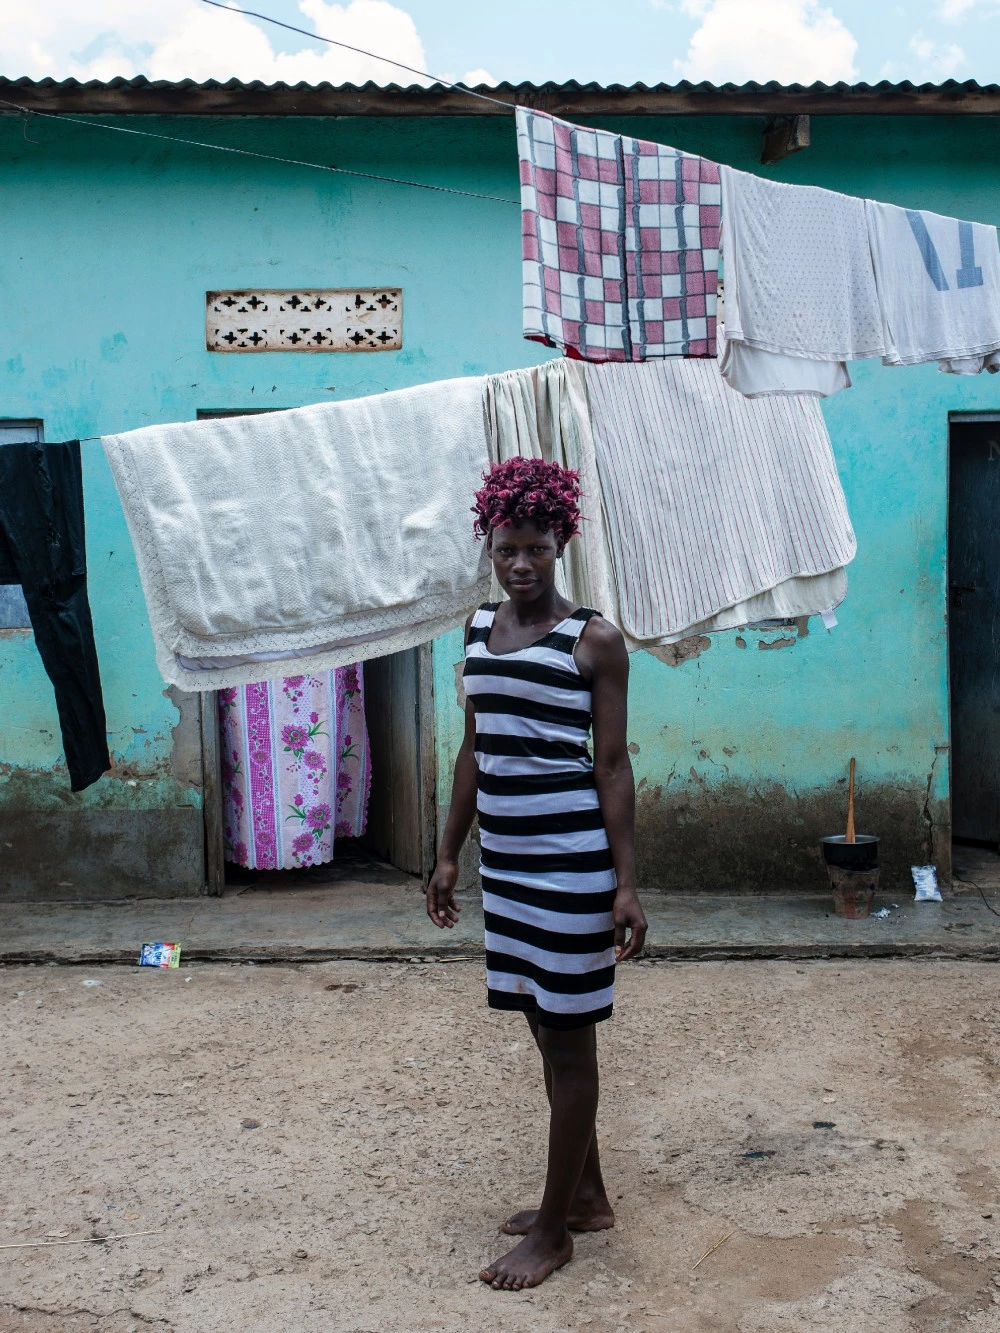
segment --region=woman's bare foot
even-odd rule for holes
[[[616,1218],[610,1202],[605,1198],[601,1200],[575,1202],[571,1208],[567,1223],[568,1230],[580,1232],[597,1231],[614,1227]],[[510,1235],[527,1235],[534,1225],[538,1215],[537,1209],[519,1211],[501,1224],[501,1230]]]
[[[491,1285],[494,1290],[519,1290],[539,1285],[554,1271],[569,1261],[573,1253],[573,1242],[567,1231],[561,1239],[540,1235],[537,1231],[531,1233],[512,1250],[481,1271],[479,1276],[482,1281]]]

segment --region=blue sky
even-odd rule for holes
[[[499,78],[615,82],[670,82],[678,78],[677,62],[687,62],[692,38],[703,25],[710,6],[685,6],[678,0],[533,0],[471,3],[467,0],[406,0],[400,5],[413,17],[435,72],[485,67]],[[749,42],[764,68],[769,62],[752,35],[772,9],[791,11],[791,22],[784,22],[789,57],[810,79],[817,56],[814,45],[828,39],[806,35],[818,12],[830,13],[858,44],[852,63],[858,79],[873,82],[883,78],[941,81],[949,77],[1000,82],[1000,0],[976,0],[965,7],[936,0],[910,0],[904,5],[885,0],[835,0],[827,5],[771,5],[754,0],[740,0],[728,7],[734,20],[733,46]],[[285,18],[296,12],[295,0],[273,0],[268,11]],[[723,64],[718,73],[722,81],[732,77]]]
[[[687,76],[721,82],[773,77],[782,81],[911,79],[940,82],[949,77],[1000,80],[1000,0],[827,0],[503,0],[248,0],[248,6],[309,29],[381,51],[442,76],[541,81],[671,82]],[[387,67],[246,18],[223,13],[191,0],[0,0],[0,73],[104,78],[141,73],[163,78],[225,78],[352,81],[401,77]]]

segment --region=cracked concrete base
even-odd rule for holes
[[[181,943],[184,960],[277,962],[343,959],[457,959],[481,956],[483,948],[482,908],[478,891],[461,894],[462,918],[455,931],[438,931],[425,916],[423,894],[417,881],[399,874],[393,883],[342,881],[326,888],[233,891],[223,897],[192,900],[144,900],[111,904],[0,904],[0,962],[127,963],[136,961],[141,943],[159,940]],[[648,956],[665,959],[927,956],[1000,959],[1000,916],[993,915],[978,893],[965,893],[938,904],[919,904],[885,895],[875,903],[891,907],[889,919],[846,920],[835,915],[828,895],[748,895],[646,894],[642,895],[650,924]],[[989,899],[1000,910],[1000,894],[990,889]]]

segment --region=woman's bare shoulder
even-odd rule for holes
[[[599,613],[595,613],[588,619],[583,636],[589,642],[599,644],[624,646],[625,641],[621,631],[612,623]]]
[[[628,668],[628,654],[623,635],[619,629],[600,615],[594,615],[588,621],[580,637],[577,656],[581,666],[586,665],[591,669]]]

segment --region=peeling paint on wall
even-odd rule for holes
[[[196,693],[186,693],[171,685],[164,693],[178,711],[177,723],[171,728],[170,772],[176,782],[189,789],[200,789],[203,783],[201,729],[201,696]]]
[[[454,664],[454,673],[455,695],[458,708],[464,712],[466,705],[466,694],[464,684],[464,669],[465,663],[464,658]]]
[[[794,646],[797,641],[795,637],[784,637],[774,640],[758,640],[758,649],[763,650],[778,650]]]
[[[646,647],[642,650],[666,665],[672,667],[677,667],[686,662],[697,659],[711,648],[713,642],[709,636],[699,635],[683,639],[673,644],[656,647]]]

